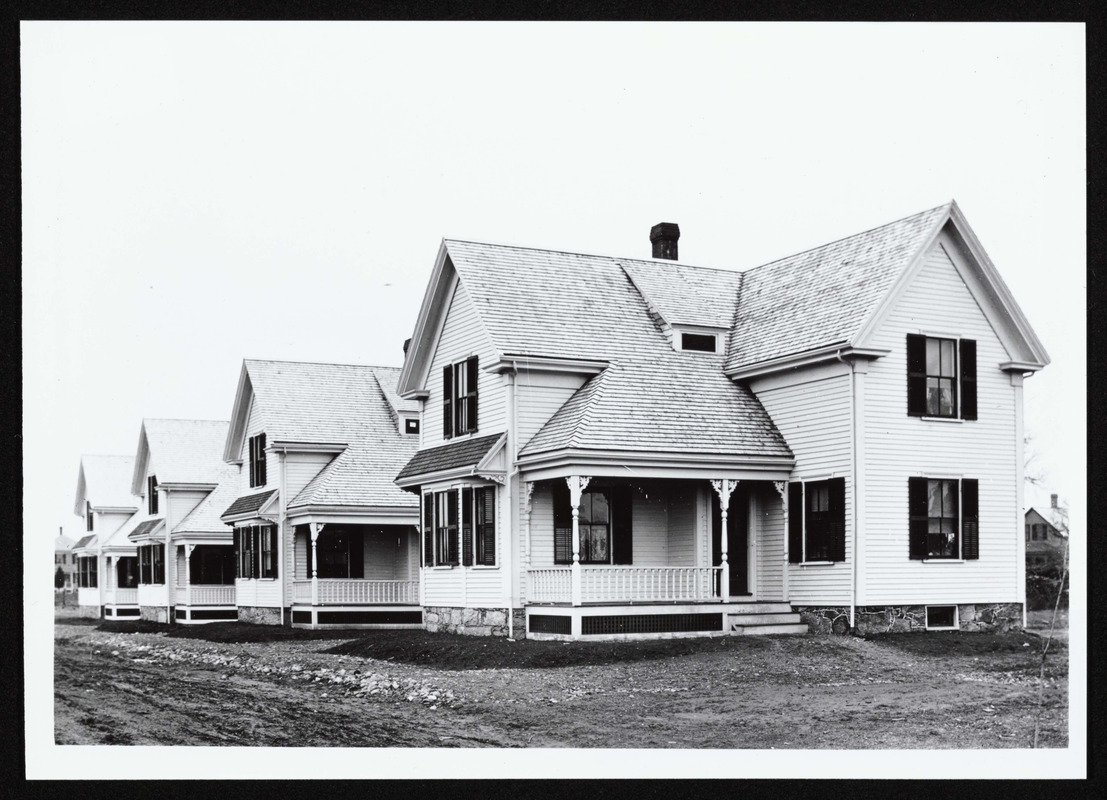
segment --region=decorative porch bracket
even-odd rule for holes
[[[581,606],[581,569],[579,561],[580,540],[579,527],[579,506],[582,494],[592,478],[573,475],[565,478],[569,488],[572,518],[572,554],[571,577],[572,605]]]
[[[729,601],[728,539],[728,507],[731,496],[738,484],[738,480],[722,479],[720,480],[711,480],[711,484],[718,495],[720,500],[721,518],[720,547],[721,554],[720,563],[720,597],[724,603]]]
[[[317,541],[318,537],[325,527],[324,523],[314,523],[310,523],[311,553],[312,606],[318,605],[318,589],[317,566]]]

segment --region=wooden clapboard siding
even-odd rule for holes
[[[482,326],[464,285],[459,282],[449,306],[431,363],[427,386],[429,397],[423,404],[421,431],[423,449],[443,444],[443,394],[442,377],[443,367],[476,355],[478,359],[478,430],[475,435],[482,436],[506,430],[505,391],[500,377],[483,370],[497,358],[490,339]]]
[[[997,365],[1010,358],[942,246],[950,246],[943,235],[874,335],[872,346],[891,350],[890,354],[873,362],[865,379],[866,506],[864,572],[859,581],[860,604],[990,602],[1014,602],[1017,598],[1017,537],[1023,535],[1018,522],[1015,388]],[[907,478],[914,475],[959,476],[978,479],[980,503],[979,559],[958,564],[913,561],[908,558]],[[960,335],[977,341],[978,421],[938,422],[907,416],[905,336],[909,333]]]
[[[425,592],[425,606],[440,606],[457,607],[462,605],[463,591],[465,587],[462,582],[462,571],[457,568],[428,568],[423,570],[423,577]]]
[[[553,415],[585,382],[584,376],[532,372],[521,368],[516,379],[517,415],[517,447],[521,450],[533,436]]]
[[[327,453],[288,453],[285,457],[285,490],[290,503],[312,479],[325,467],[332,461],[335,455]]]
[[[668,509],[668,517],[667,564],[674,566],[696,566],[696,513],[695,490],[690,484],[674,484],[669,496]]]
[[[843,476],[846,480],[846,561],[828,565],[804,566],[789,564],[789,601],[799,605],[846,605],[850,602],[852,574],[851,554],[853,531],[852,517],[853,487],[851,460],[851,377],[845,364],[829,367],[799,370],[789,376],[764,379],[752,382],[751,386],[792,449],[797,461],[791,480],[815,480]]]
[[[250,487],[249,448],[250,438],[264,432],[264,421],[258,411],[255,399],[251,398],[250,406],[247,416],[246,431],[242,441],[239,457],[242,461],[242,468],[240,472],[240,495],[271,489],[278,488],[280,478],[278,456],[274,453],[266,453],[266,478],[267,482],[264,486]],[[271,437],[267,436],[267,446]]]
[[[158,506],[164,515],[168,514],[169,523],[175,527],[207,496],[208,492],[204,491],[174,491],[169,493],[168,508],[164,506]]]
[[[785,535],[782,502],[780,496],[771,485],[759,484],[754,489],[756,522],[755,531],[757,538],[757,569],[756,592],[758,601],[784,601],[783,580]]]
[[[646,491],[632,485],[630,489],[631,496],[633,544],[633,565],[656,566],[668,564],[668,488],[652,485]]]
[[[98,535],[100,540],[103,541],[122,526],[131,517],[131,513],[122,513],[94,512],[94,532]]]
[[[236,605],[250,607],[281,607],[281,582],[276,580],[242,579],[236,579]]]
[[[175,553],[175,562],[176,566],[174,576],[175,585],[183,586],[189,582],[189,578],[186,568],[186,560],[183,546],[179,546],[174,547]]]
[[[416,529],[412,528],[408,530],[406,540],[406,574],[404,579],[409,580],[420,580],[420,538]]]
[[[365,527],[363,535],[363,577],[368,580],[398,580],[397,567],[399,559],[399,549],[402,543],[396,530],[389,528],[382,529]]]

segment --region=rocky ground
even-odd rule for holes
[[[58,744],[153,744],[290,746],[796,748],[1003,748],[1030,746],[1036,720],[1041,638],[1033,633],[973,634],[952,632],[871,637],[732,637],[640,643],[562,643],[514,642],[411,631],[311,634],[236,624],[181,629],[147,625],[101,630],[95,621],[58,618],[55,639],[55,738]],[[1038,746],[1063,747],[1067,745],[1067,646],[1055,640],[1048,653]]]

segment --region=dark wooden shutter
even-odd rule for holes
[[[267,482],[266,457],[265,453],[266,441],[266,436],[264,432],[258,435],[257,455],[258,463],[258,486],[264,486]]]
[[[629,565],[633,563],[633,527],[632,498],[631,488],[625,486],[613,487],[610,493],[610,514],[612,537],[612,563],[616,565]]]
[[[927,555],[928,511],[928,478],[912,477],[909,480],[909,558],[914,559],[925,559]]]
[[[434,505],[434,497],[432,493],[428,493],[423,496],[423,536],[424,556],[423,560],[424,566],[428,567],[433,566],[434,561],[433,548],[433,541],[434,521],[433,517]]]
[[[961,502],[962,517],[961,524],[962,546],[962,559],[979,559],[979,492],[978,479],[962,479],[961,484],[962,493]]]
[[[487,487],[482,489],[478,489],[476,494],[477,502],[477,509],[476,522],[478,526],[478,537],[479,545],[477,555],[477,562],[483,565],[494,566],[496,562],[495,487]]]
[[[478,358],[474,356],[466,361],[467,374],[466,378],[467,388],[466,414],[465,427],[468,433],[478,431]]]
[[[551,487],[553,506],[554,538],[554,564],[572,564],[572,520],[570,492],[564,479],[558,478],[553,480]]]
[[[453,392],[452,369],[452,365],[447,365],[443,370],[443,437],[447,439],[451,438],[453,430],[452,425],[452,402]]]
[[[249,437],[248,442],[249,479],[249,485],[251,488],[257,486],[255,470],[256,460],[255,454],[256,450],[256,441],[255,437]]]
[[[462,565],[470,567],[473,563],[473,490],[465,486],[462,490],[462,513],[461,526],[462,548]]]
[[[926,337],[915,334],[907,334],[907,397],[908,415],[917,416],[922,416],[926,414]]]
[[[976,341],[969,339],[960,339],[959,357],[961,404],[961,418],[967,420],[977,420],[977,378],[976,355]]]
[[[448,542],[449,557],[448,564],[454,566],[459,565],[459,557],[458,536],[460,529],[460,521],[458,517],[458,490],[449,490],[447,494],[448,502],[447,517],[448,531]]]
[[[845,505],[845,478],[833,478],[828,481],[828,495],[829,519],[827,529],[827,533],[829,540],[829,560],[837,562],[846,560],[845,532],[846,528]]]
[[[804,513],[803,496],[803,484],[799,482],[789,482],[788,487],[788,529],[789,563],[801,563],[803,554],[803,517]]]

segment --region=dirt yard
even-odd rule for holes
[[[58,744],[146,744],[295,746],[769,748],[1023,748],[1031,746],[1037,706],[1041,638],[1034,633],[980,634],[950,632],[872,637],[734,637],[623,643],[512,642],[409,631],[360,633],[291,631],[232,623],[185,628],[58,617],[55,629],[55,739]],[[1039,747],[1067,746],[1067,645],[1055,640],[1048,653]]]

